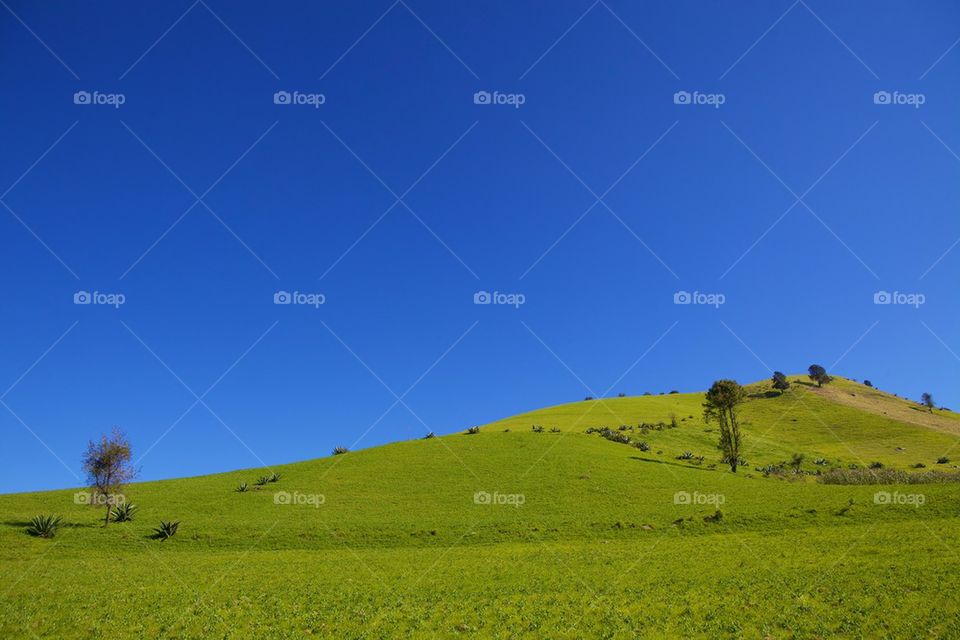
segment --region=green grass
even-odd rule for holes
[[[799,384],[782,396],[765,397],[768,388],[756,384],[744,409],[747,466],[735,476],[720,465],[715,433],[701,421],[701,393],[621,398],[558,405],[483,426],[479,432],[405,442],[277,467],[131,485],[127,498],[140,506],[134,521],[101,527],[102,510],[74,504],[73,490],[0,496],[0,637],[372,637],[880,637],[960,637],[955,593],[960,584],[960,485],[846,486],[818,484],[812,476],[765,477],[753,468],[787,460],[794,451],[806,454],[808,472],[817,456],[841,467],[877,460],[898,469],[923,461],[929,468],[960,439],[940,423],[925,425],[892,420],[881,412],[913,411],[909,403],[883,394],[869,397],[870,407],[847,406],[830,394],[862,392],[856,383],[839,379],[829,394]],[[648,452],[583,433],[588,427],[668,421],[674,412],[679,428],[627,433],[652,445]],[[63,525],[51,541],[27,536],[26,523],[39,512],[63,515]],[[722,497],[722,520],[709,521],[716,504],[675,504],[676,492]],[[923,506],[874,503],[877,490],[924,495]],[[181,520],[179,534],[161,543],[148,537],[161,520]],[[522,496],[522,504],[477,504],[476,493]],[[706,457],[701,465],[675,459],[685,449]],[[279,472],[280,480],[257,488],[254,479]],[[920,420],[955,421],[955,416],[920,416]],[[234,491],[245,480],[249,491]]]

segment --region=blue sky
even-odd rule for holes
[[[327,455],[334,445],[358,447],[452,431],[542,406],[607,394],[701,390],[717,377],[756,381],[774,369],[800,373],[812,362],[912,398],[927,390],[943,405],[960,407],[958,302],[960,173],[960,10],[953,2],[664,2],[448,3],[419,0],[347,3],[154,2],[44,3],[4,0],[0,9],[0,194],[0,309],[0,426],[4,433],[2,492],[75,486],[85,441],[118,424],[131,436],[143,479],[200,474]],[[474,304],[479,291],[521,295],[522,304]],[[278,291],[304,293],[294,301],[324,304],[274,304]],[[677,292],[701,293],[691,304],[674,304]],[[100,293],[92,304],[74,304],[77,292]],[[898,292],[891,304],[874,304],[875,293]]]

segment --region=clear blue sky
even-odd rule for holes
[[[143,479],[199,474],[324,456],[336,445],[359,447],[462,429],[529,409],[603,394],[702,390],[717,376],[756,381],[774,369],[800,373],[812,362],[912,398],[930,390],[940,403],[960,409],[959,247],[960,229],[960,10],[954,2],[594,2],[223,2],[3,2],[0,11],[0,262],[2,492],[74,486],[85,441],[118,424],[132,439]],[[277,291],[323,294],[322,306],[273,304]],[[673,304],[677,291],[723,294],[722,306]],[[523,294],[524,305],[473,304],[477,291]],[[877,291],[923,294],[923,305],[873,304]],[[124,295],[122,306],[73,303],[78,291]]]

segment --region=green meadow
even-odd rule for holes
[[[102,526],[102,509],[76,503],[76,489],[0,496],[0,637],[76,638],[393,638],[632,638],[636,637],[771,638],[960,638],[960,484],[824,484],[818,475],[837,469],[955,472],[960,456],[960,417],[946,410],[927,411],[916,404],[841,378],[820,390],[804,378],[789,376],[793,386],[781,395],[764,382],[748,386],[749,398],[742,408],[745,464],[735,475],[720,461],[716,425],[703,423],[702,392],[588,400],[542,409],[455,433],[274,467],[129,485],[125,498],[140,506],[133,521]],[[25,528],[37,514],[60,514],[64,522],[52,539],[30,537]],[[178,534],[163,542],[149,537],[160,520],[180,520]],[[611,441],[596,431],[604,427],[626,436],[630,444]],[[274,472],[280,479],[257,486],[256,479]]]

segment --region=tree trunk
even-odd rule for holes
[[[106,511],[104,523],[104,527],[108,527],[110,512],[110,504],[109,495],[105,496],[106,507]]]

